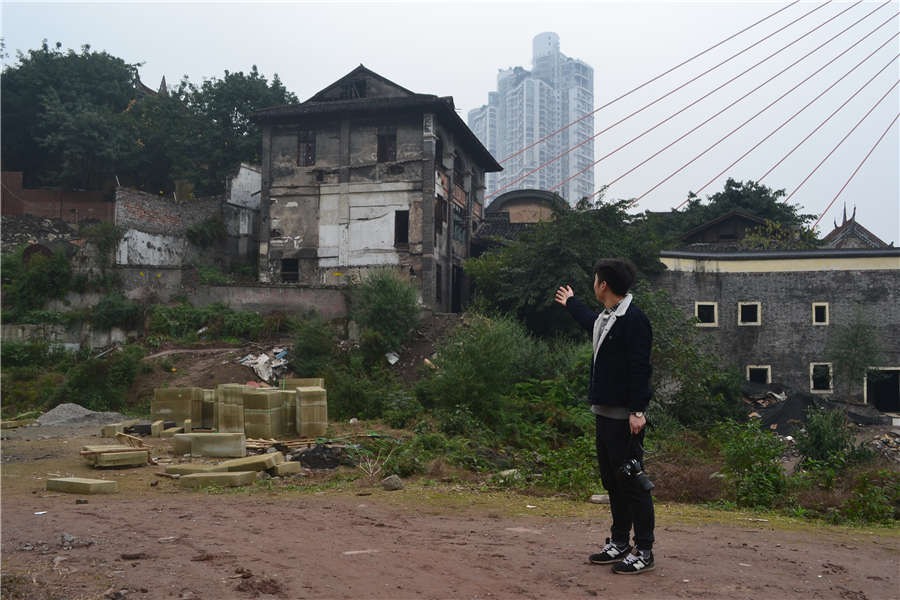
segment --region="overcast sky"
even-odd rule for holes
[[[164,74],[170,85],[186,75],[194,82],[229,71],[247,71],[254,63],[266,77],[276,73],[302,101],[361,64],[416,92],[453,96],[463,118],[495,89],[497,69],[519,65],[531,67],[531,39],[543,30],[560,35],[562,52],[593,66],[596,108],[781,8],[788,2],[592,2],[588,3],[332,2],[316,3],[2,3],[2,33],[11,64],[17,51],[38,47],[43,39],[75,49],[86,43],[132,62],[142,62],[141,79],[154,89]],[[721,189],[726,177],[756,180],[886,64],[887,68],[761,183],[791,193],[852,127],[898,79],[900,60],[887,65],[900,48],[897,16],[737,132],[642,199],[634,210],[669,210],[699,188],[885,42],[884,47],[701,193],[703,197]],[[841,12],[850,10],[596,166],[597,185],[612,181],[885,2],[852,3],[835,1],[595,139],[597,159]],[[636,198],[900,11],[899,0],[892,1],[742,101],[614,184],[606,198]],[[844,207],[857,207],[857,220],[887,242],[900,243],[900,144],[896,122],[819,225],[820,234],[828,233]],[[898,113],[900,94],[897,86],[792,198],[807,213],[821,214]],[[595,116],[595,128],[602,129],[794,20],[823,3],[801,2],[600,112]]]

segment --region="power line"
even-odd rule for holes
[[[860,3],[858,2],[837,14],[803,35],[750,67],[741,73],[685,106],[675,113],[664,119],[618,147],[550,189],[551,191],[558,188],[642,137],[686,110],[770,59]],[[724,112],[772,80],[791,68],[814,52],[838,37],[878,10],[889,4],[889,0],[871,11],[824,43],[771,78],[763,84],[752,90],[696,127],[668,146],[670,146],[679,141],[703,125]],[[610,181],[607,186],[615,183]],[[656,154],[647,159],[652,159]],[[626,175],[635,169],[631,169]],[[624,175],[615,180],[621,179]]]
[[[813,226],[814,230],[825,215],[831,208],[834,203],[846,188],[880,143],[896,122],[900,116],[900,113],[898,113],[863,159],[844,184],[819,217]]]
[[[900,82],[898,81],[893,84],[885,93],[863,116],[851,129],[818,164],[783,201],[786,203],[806,182],[861,124],[890,93]]]
[[[823,96],[854,71],[878,52],[886,45],[900,34],[895,34],[829,86],[799,110],[782,123],[730,164],[693,193],[698,195],[718,178],[757,148],[815,102]],[[830,115],[826,121],[848,103],[894,62],[900,55],[898,53],[865,83],[859,88],[836,110]]]
[[[789,4],[763,18],[680,63],[623,94],[592,111],[545,136],[499,161],[501,164],[550,138],[601,110],[626,97],[705,54],[789,8],[796,4],[801,0],[795,0]],[[801,19],[819,9],[815,9],[803,15]],[[819,8],[830,2],[823,3]]]
[[[710,150],[742,128],[778,102],[797,89],[849,51],[878,29],[897,16],[896,14],[877,28],[830,60],[799,83],[780,96],[749,118],[677,169],[661,181],[645,192],[633,200],[630,204],[631,206],[647,195],[705,154]],[[897,37],[900,33],[896,33],[882,45],[882,47]],[[688,200],[687,199],[673,209],[676,210],[685,204]]]
[[[564,156],[594,139],[618,125],[643,111],[723,65],[824,7],[831,1],[821,4],[782,27],[696,76],[692,78],[612,124],[572,147],[557,155],[525,174],[487,195],[486,198],[490,198],[511,187]],[[793,42],[795,43],[851,9],[863,1],[860,0],[821,24]],[[711,91],[708,95],[712,94],[760,64],[759,63],[717,88]],[[595,110],[594,113],[631,93],[631,91]],[[774,54],[766,58],[762,63],[791,45],[791,43]],[[520,153],[540,142],[539,141],[523,149]],[[576,176],[584,172],[580,171]],[[704,99],[700,98],[696,102]],[[512,155],[505,160],[516,155]]]

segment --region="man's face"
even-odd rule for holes
[[[595,273],[595,278],[593,286],[596,298],[599,302],[603,303],[602,297],[603,291],[606,286],[606,281],[600,281],[598,276]]]

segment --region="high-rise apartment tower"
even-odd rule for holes
[[[560,52],[559,35],[547,31],[533,38],[532,71],[519,67],[500,70],[497,77],[497,91],[489,93],[488,104],[468,112],[468,125],[494,157],[501,160],[593,111],[593,69],[581,60],[568,57]],[[586,170],[555,190],[571,204],[595,192],[593,169],[587,168],[594,160],[594,143],[589,142],[505,190],[532,188],[548,190],[582,170]],[[503,163],[504,171],[488,174],[485,183],[487,197],[547,161],[590,137],[595,132],[592,115],[563,131]]]

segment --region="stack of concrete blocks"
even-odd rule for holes
[[[151,421],[161,420],[166,421],[174,421],[177,427],[184,427],[184,421],[190,419],[194,424],[202,421],[203,389],[195,387],[187,387],[185,388],[159,388],[154,390],[154,397],[151,403]]]
[[[300,438],[313,438],[325,435],[328,423],[327,412],[327,400],[326,391],[323,387],[315,386],[297,387],[296,429]]]
[[[284,431],[284,414],[282,393],[278,390],[272,389],[251,389],[243,391],[244,429],[245,435],[251,438],[273,439],[281,437]]]
[[[149,460],[149,450],[119,445],[109,445],[105,446],[86,446],[82,447],[83,456],[88,463],[95,468],[109,467],[142,466],[148,464]]]
[[[246,443],[244,434],[240,433],[182,433],[174,435],[175,449],[175,454],[180,456],[188,454],[192,456],[238,458],[246,456]]]
[[[215,420],[216,410],[216,390],[212,389],[202,389],[202,405],[200,419],[200,428],[213,430],[217,429],[217,424]]]
[[[218,432],[229,433],[244,433],[244,417],[243,396],[246,386],[238,384],[219,384],[216,389],[216,428]]]
[[[304,437],[299,430],[299,422],[298,415],[299,395],[296,388],[307,387],[315,387],[325,389],[325,383],[324,378],[285,378],[281,380],[281,389],[285,392],[284,399],[284,405],[286,409],[285,416],[285,437],[298,436]]]

